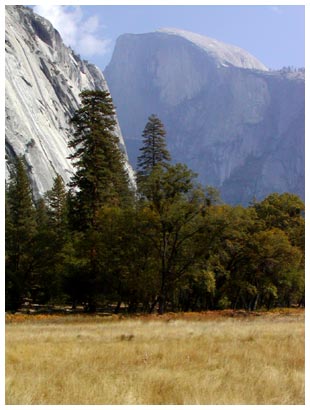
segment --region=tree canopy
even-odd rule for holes
[[[70,157],[76,170],[69,185],[74,189],[77,211],[80,218],[81,226],[86,225],[94,227],[97,223],[97,217],[101,206],[107,203],[117,204],[126,201],[130,197],[128,175],[124,167],[125,158],[119,146],[119,139],[116,133],[116,124],[115,111],[110,94],[106,91],[83,91],[81,95],[81,108],[77,110],[71,121],[74,130],[68,145],[74,150]]]
[[[140,148],[141,154],[138,158],[137,163],[138,175],[138,181],[143,179],[143,177],[147,177],[152,171],[155,166],[163,165],[167,164],[171,161],[171,157],[169,152],[166,146],[166,131],[163,124],[159,118],[154,114],[148,117],[148,121],[143,131],[142,136],[142,147]]]
[[[116,124],[114,107],[109,93],[102,91],[86,91],[81,94],[81,105],[72,118],[72,133],[69,143],[75,171],[68,188],[57,174],[52,187],[41,199],[34,201],[24,160],[21,156],[15,161],[11,178],[6,189],[6,309],[15,311],[22,306],[43,303],[66,305],[70,303],[73,309],[83,305],[84,311],[93,312],[100,307],[117,313],[124,308],[129,312],[142,311],[163,313],[168,310],[179,311],[214,309],[269,309],[275,306],[288,306],[305,305],[305,230],[304,203],[298,196],[288,193],[273,193],[260,201],[255,201],[247,207],[225,205],[214,187],[201,187],[197,181],[197,175],[184,164],[170,164],[171,158],[166,148],[164,127],[158,117],[151,115],[144,131],[138,171],[138,193],[131,191],[115,128]]]

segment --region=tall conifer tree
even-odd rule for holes
[[[164,165],[168,163],[171,159],[170,154],[166,146],[166,132],[163,124],[159,118],[153,114],[148,118],[148,121],[144,129],[142,134],[143,140],[143,146],[140,148],[141,154],[138,158],[137,167],[138,165],[138,181],[150,175],[155,166],[160,165]]]
[[[37,229],[34,205],[32,199],[32,194],[29,180],[27,175],[25,163],[23,157],[17,157],[6,193],[6,304],[8,309],[17,309],[28,292],[33,271],[33,243]]]
[[[115,111],[110,94],[106,91],[85,91],[81,93],[81,108],[77,110],[71,121],[74,129],[69,145],[74,151],[70,157],[76,170],[71,182],[70,206],[71,212],[70,220],[75,224],[74,228],[82,234],[78,241],[78,252],[83,263],[81,269],[78,273],[83,277],[87,307],[88,311],[96,311],[97,297],[103,290],[103,264],[101,248],[101,236],[100,223],[103,206],[126,206],[131,198],[128,175],[124,166],[125,158],[119,146],[119,139],[116,133],[116,124]]]
[[[99,211],[103,204],[119,204],[129,199],[129,184],[128,175],[124,167],[124,156],[119,147],[119,140],[115,131],[116,126],[115,111],[110,94],[106,91],[85,91],[81,93],[81,108],[77,110],[71,121],[74,128],[74,132],[70,140],[69,145],[74,151],[70,157],[76,170],[71,182],[71,187],[76,189],[76,203],[82,225],[93,227],[97,226]]]
[[[68,207],[67,202],[68,202],[66,189],[62,177],[58,174],[54,179],[54,183],[51,190],[47,192],[45,196],[48,208],[48,213],[50,220],[51,227],[54,232],[56,236],[57,242],[64,243],[67,234],[68,224],[68,219],[67,215],[68,211]]]

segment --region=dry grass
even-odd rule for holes
[[[276,313],[271,315],[236,317],[209,315],[172,315],[161,318],[135,318],[120,320],[113,317],[43,317],[39,318],[18,316],[8,318],[6,326],[6,404],[304,404],[304,313],[293,314]]]

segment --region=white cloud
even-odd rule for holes
[[[274,13],[278,14],[282,14],[283,13],[283,9],[282,9],[278,6],[271,6],[271,9]]]
[[[101,27],[98,16],[94,15],[87,18],[83,15],[83,12],[80,6],[69,6],[47,5],[42,5],[34,6],[34,11],[38,14],[48,19],[59,32],[65,44],[71,47],[76,52],[80,53],[84,57],[90,57],[96,55],[101,55],[106,53],[110,45],[111,41],[100,37],[99,31]]]

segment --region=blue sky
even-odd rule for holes
[[[191,31],[214,38],[227,43],[233,44],[245,49],[256,57],[269,68],[276,69],[286,66],[305,67],[305,9],[304,5],[294,6],[281,6],[277,5],[259,6],[250,5],[244,6],[181,5],[166,6],[128,5],[67,6],[43,5],[35,6],[36,12],[50,20],[63,37],[65,43],[71,47],[84,58],[97,65],[103,70],[110,60],[117,37],[124,33],[142,33],[151,32],[163,27],[172,27]]]

